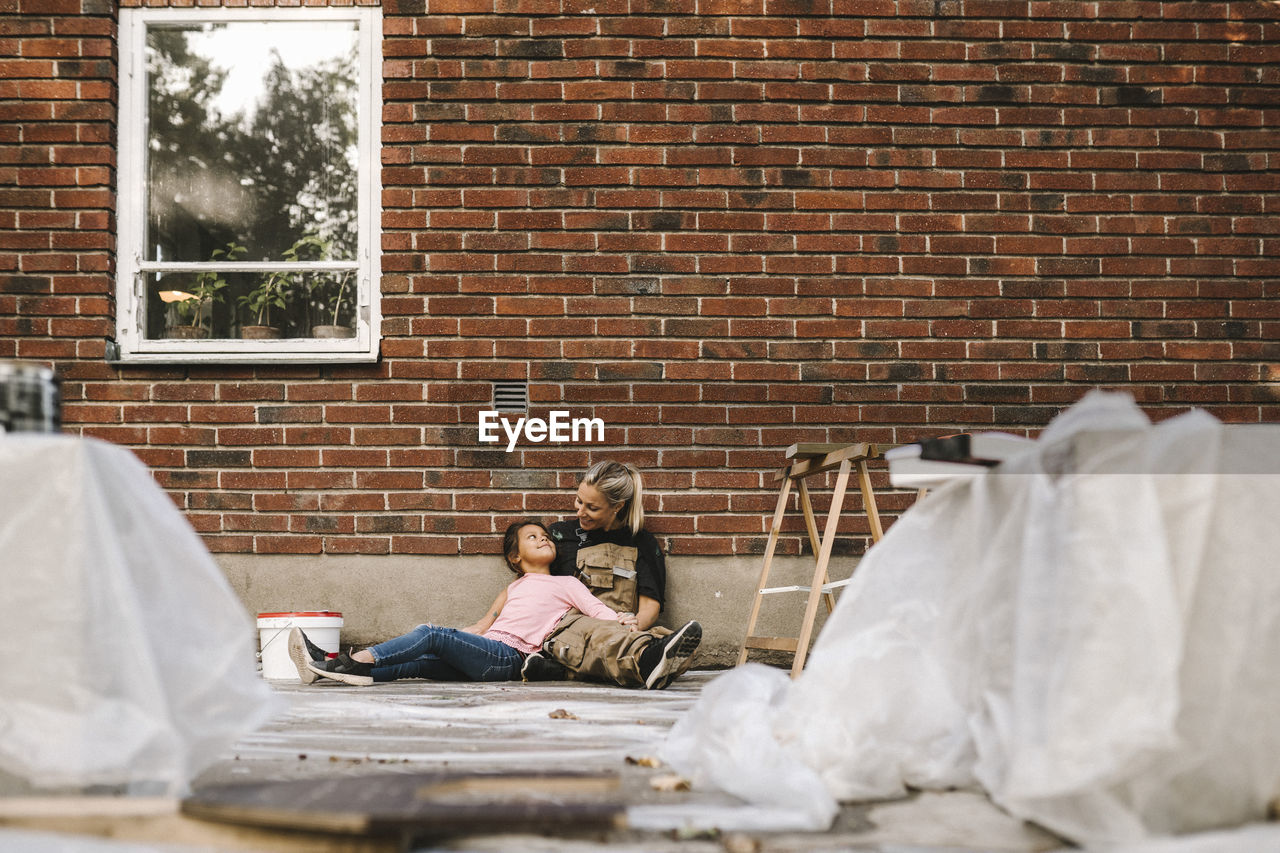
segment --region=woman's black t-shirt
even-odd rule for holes
[[[630,527],[621,527],[608,531],[597,529],[589,531],[582,530],[576,519],[553,523],[549,529],[558,554],[551,570],[552,575],[577,575],[577,554],[579,549],[606,543],[637,548],[636,571],[636,587],[638,594],[656,600],[661,607],[665,600],[665,560],[657,539],[644,529],[638,534],[632,534]]]

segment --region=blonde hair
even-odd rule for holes
[[[618,515],[634,534],[642,530],[644,520],[643,505],[643,487],[640,473],[633,465],[609,460],[605,460],[592,465],[584,474],[581,482],[597,488],[611,505],[624,504]]]

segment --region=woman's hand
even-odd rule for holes
[[[639,603],[637,610],[637,630],[647,630],[655,624],[660,614],[661,606],[658,601],[643,595],[638,595]]]
[[[620,624],[628,626],[632,632],[640,630],[636,614],[628,612],[621,612],[618,619]]]

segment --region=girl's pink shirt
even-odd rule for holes
[[[499,616],[482,636],[510,645],[525,653],[537,651],[562,617],[571,609],[575,608],[587,616],[604,620],[618,621],[618,614],[593,596],[584,584],[575,577],[528,574],[509,584],[507,601]]]

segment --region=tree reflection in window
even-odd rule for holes
[[[204,262],[229,245],[244,247],[243,260],[291,263],[301,261],[355,261],[357,240],[358,158],[358,44],[355,24],[331,22],[314,24],[273,21],[193,25],[158,25],[148,28],[146,63],[148,77],[146,259],[161,262]],[[273,312],[286,337],[306,337],[314,324],[351,324],[351,272],[275,273]],[[206,319],[215,337],[232,337],[243,326],[270,315],[251,297],[273,272],[226,274],[226,292],[207,309]],[[148,285],[148,338],[164,337],[166,309],[158,293],[191,290],[196,273],[169,272],[152,276]]]

